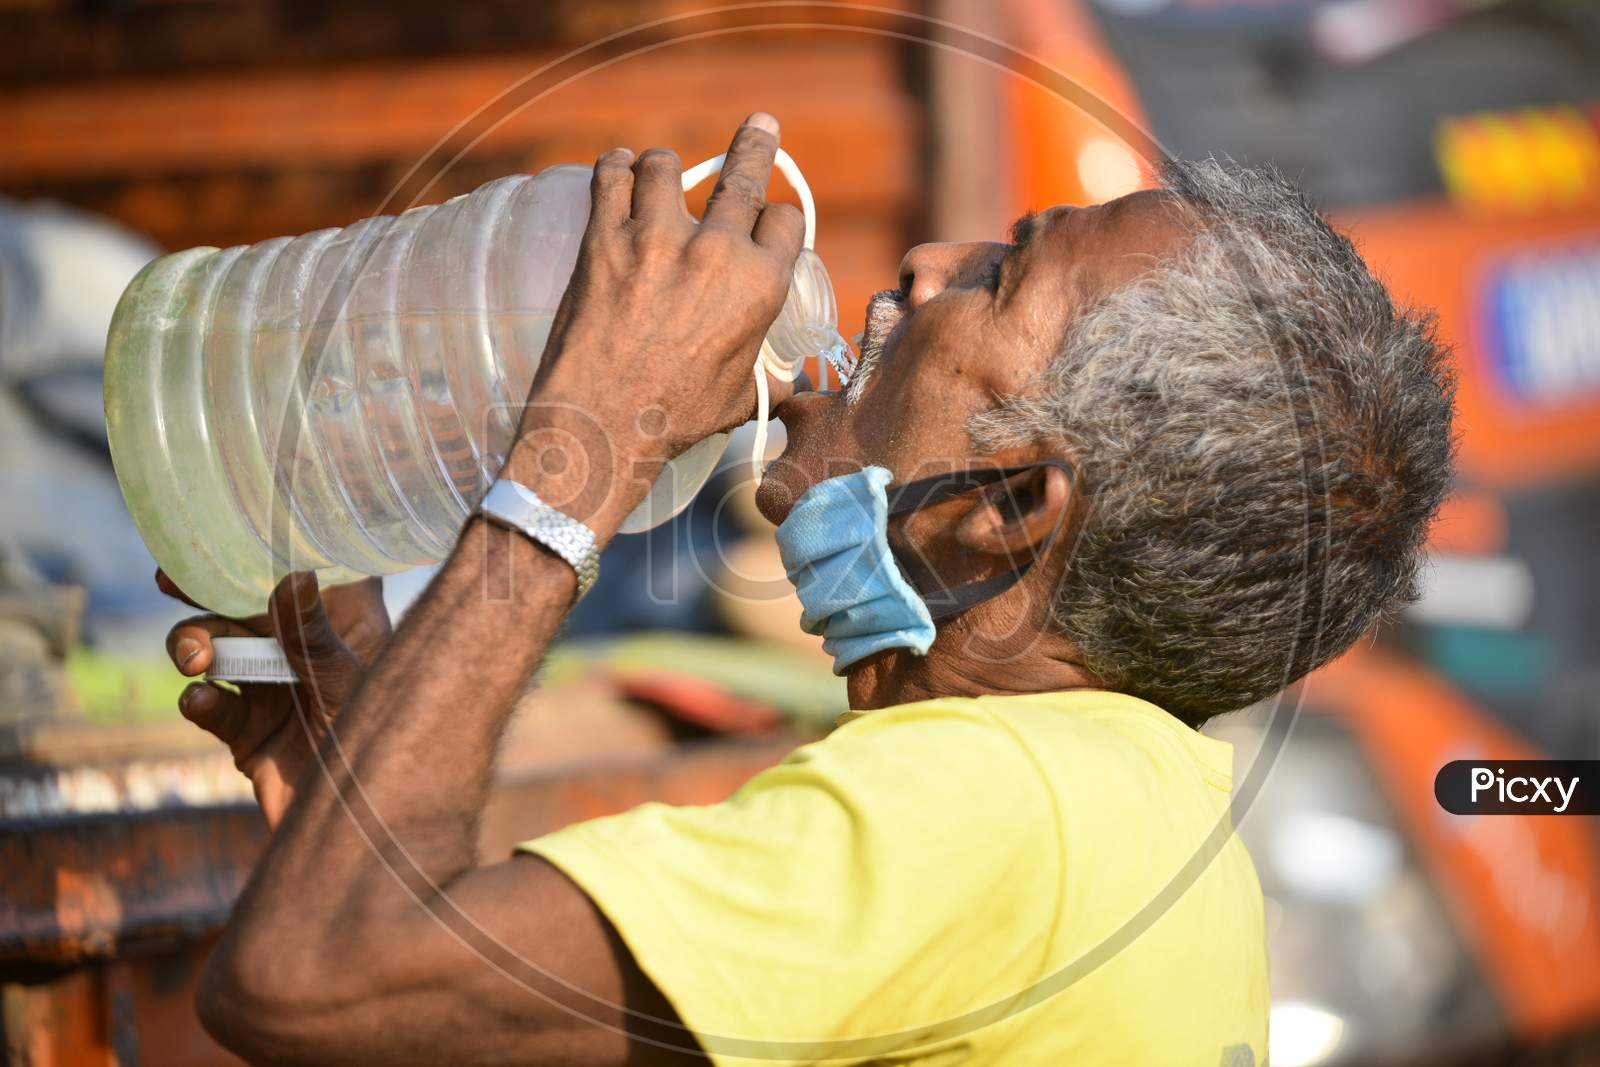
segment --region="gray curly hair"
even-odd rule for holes
[[[1454,378],[1431,317],[1398,307],[1347,239],[1333,230],[1298,189],[1275,170],[1207,160],[1166,163],[1163,183],[1201,224],[1183,253],[1105,298],[1070,323],[1062,350],[1035,385],[969,423],[974,443],[985,451],[1037,440],[1055,443],[1073,460],[1086,501],[1051,613],[1106,685],[1157,703],[1191,724],[1270,696],[1344,651],[1386,613],[1416,598],[1419,561],[1428,526],[1448,491],[1453,473]]]

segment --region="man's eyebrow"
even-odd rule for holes
[[[1034,236],[1038,227],[1039,212],[1027,212],[1015,220],[1009,231],[1009,243],[1013,246],[1013,250],[1020,250],[1028,245]]]
[[[1017,218],[1010,228],[1008,236],[1009,243],[1003,256],[994,266],[997,294],[1002,304],[1009,302],[1010,294],[1015,282],[1013,266],[1034,237],[1038,228],[1039,213],[1030,211]]]

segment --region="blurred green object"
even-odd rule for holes
[[[66,668],[70,683],[81,704],[85,718],[98,723],[136,722],[178,718],[177,699],[191,680],[178,673],[167,659],[143,659],[104,653],[77,647],[67,655]]]
[[[834,676],[826,659],[779,646],[738,638],[658,631],[618,640],[571,642],[551,654],[539,671],[539,685],[558,685],[579,676],[591,665],[677,672],[708,682],[739,698],[772,707],[795,724],[826,732],[848,707],[845,680]],[[190,680],[177,673],[166,660],[144,660],[78,648],[69,653],[67,675],[88,719],[102,723],[151,721],[179,717],[176,701]]]
[[[828,659],[781,646],[740,638],[671,632],[655,632],[609,642],[568,646],[593,661],[620,669],[639,668],[683,673],[716,685],[737,697],[772,707],[795,724],[822,731],[831,729],[837,717],[849,708],[845,679],[833,675]],[[562,671],[554,656],[545,674],[554,681]]]

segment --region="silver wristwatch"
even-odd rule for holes
[[[478,510],[491,520],[520,532],[544,547],[572,566],[577,576],[576,600],[583,598],[599,576],[599,553],[596,535],[586,525],[547,504],[532,490],[514,481],[503,478],[494,483],[479,505]]]

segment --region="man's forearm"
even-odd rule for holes
[[[520,534],[475,518],[467,523],[458,545],[334,725],[322,762],[323,781],[308,783],[277,832],[236,912],[230,937],[248,941],[256,932],[275,943],[296,929],[314,945],[358,915],[369,926],[412,904],[394,883],[396,878],[425,903],[475,863],[476,823],[488,794],[495,748],[505,723],[572,604],[577,579],[569,565]],[[549,453],[534,432],[520,442],[504,472],[590,524],[604,544],[641,492],[610,472],[611,446],[576,450],[564,430],[566,465],[553,476],[544,470]]]
[[[476,518],[467,523],[455,551],[392,640],[354,700],[336,720],[325,759],[334,781],[350,779],[340,792],[315,784],[284,821],[268,859],[292,861],[298,854],[313,867],[295,877],[335,881],[341,872],[329,869],[330,848],[357,844],[351,817],[371,812],[384,826],[363,828],[393,834],[412,861],[437,884],[474,862],[473,826],[486,796],[494,749],[507,719],[569,608],[576,583],[571,568],[521,535]]]
[[[476,820],[488,793],[495,744],[519,696],[571,606],[576,580],[569,566],[523,535],[469,520],[454,553],[334,723],[317,772],[287,791],[288,807],[213,959],[200,998],[202,1017],[225,1044],[265,1062],[520,1062],[532,1058],[603,1064],[639,1062],[647,1047],[634,1037],[635,1004],[670,1018],[671,1010],[582,890],[545,862],[521,859],[476,868]],[[587,525],[605,545],[670,457],[749,418],[756,406],[750,379],[764,337],[783,306],[806,229],[800,211],[763,200],[778,144],[776,119],[757,112],[736,132],[703,218],[696,225],[683,199],[681,164],[672,152],[612,150],[597,158],[591,182],[589,219],[574,271],[556,314],[513,454],[502,472]],[[569,994],[582,994],[581,1016],[601,1022],[576,1039]],[[557,997],[525,985],[529,970],[561,991]],[[780,380],[764,384],[780,402],[793,388]]]

